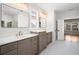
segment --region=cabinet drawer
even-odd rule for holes
[[[37,41],[37,38],[39,37],[35,36],[31,38],[33,42],[34,41]]]
[[[12,50],[17,48],[17,42],[11,42],[13,43],[6,44],[1,46],[1,54],[7,53],[8,52]]]
[[[33,54],[37,54],[39,52],[37,50],[33,50]]]
[[[33,46],[37,46],[37,37],[33,37],[31,38],[32,40],[32,44]]]
[[[17,55],[17,49],[10,51],[4,54],[5,55]]]
[[[32,50],[37,50],[37,47],[32,47]]]
[[[37,41],[33,42],[32,43],[33,46],[37,46]]]
[[[37,45],[38,41],[37,42],[38,37],[36,36],[35,36],[31,38],[32,40],[32,53],[34,54],[38,53],[38,43]]]

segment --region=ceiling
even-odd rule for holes
[[[43,9],[48,10],[46,11],[51,11],[49,10],[53,9],[57,11],[70,10],[75,9],[79,9],[79,3],[37,3],[36,5],[42,8]]]

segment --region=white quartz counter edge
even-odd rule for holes
[[[46,30],[31,30],[31,32],[44,32]]]
[[[48,33],[49,32],[53,32],[51,31],[47,31],[49,30],[45,31]]]
[[[30,31],[33,32],[43,32],[46,30],[33,30],[35,31]],[[51,31],[46,31],[48,33],[49,32],[53,32]]]
[[[19,37],[13,36],[6,37],[4,38],[0,38],[0,46],[5,44],[17,41],[22,40],[26,38],[28,38],[33,37],[39,35],[37,34],[25,34],[27,35],[17,36]]]

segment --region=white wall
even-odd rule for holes
[[[11,36],[16,36],[16,34],[20,31],[22,31],[23,34],[28,34],[29,31],[28,28],[0,28],[0,38],[4,38],[5,36],[5,38]]]
[[[55,14],[53,9],[52,9],[48,12],[47,23],[47,29],[48,31],[52,31],[53,34],[52,37],[53,42],[55,42],[56,38],[56,36],[55,32],[56,34],[55,29],[56,29],[55,22],[56,22],[55,18]]]

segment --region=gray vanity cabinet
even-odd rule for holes
[[[47,35],[47,44],[51,43],[52,41],[52,32],[48,32]]]
[[[0,55],[33,55],[38,53],[38,36],[32,36],[34,37],[25,38],[21,40],[19,40],[15,42],[8,43],[0,46]]]
[[[17,55],[17,49],[15,49],[11,51],[4,54],[5,55]]]
[[[39,49],[40,53],[45,47],[46,49],[47,43],[46,32],[43,32],[39,33]]]
[[[38,52],[38,36],[35,36],[31,38],[32,44],[32,54],[37,54]]]
[[[18,41],[18,55],[33,55],[38,53],[38,48],[37,44],[38,46],[37,39],[39,37],[35,36],[33,37],[28,38]]]
[[[32,39],[29,38],[25,39],[18,41],[18,55],[31,55],[32,53],[32,52],[31,48],[32,50],[31,45],[31,40]]]
[[[13,42],[11,43],[7,43],[9,44],[2,45],[0,51],[1,49],[1,55],[17,55],[17,42]]]

